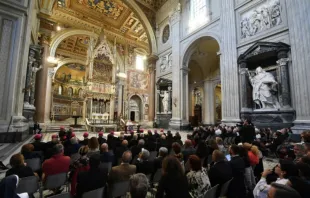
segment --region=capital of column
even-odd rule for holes
[[[180,22],[181,18],[181,10],[179,9],[175,10],[169,17],[170,24],[172,24],[172,25],[178,22]]]
[[[278,61],[276,61],[278,65],[282,66],[286,66],[288,61],[291,59],[288,58],[283,58],[279,59]]]

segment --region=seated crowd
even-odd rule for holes
[[[178,132],[174,135],[168,130],[166,134],[163,130],[153,132],[149,130],[147,134],[139,133],[121,134],[116,138],[112,131],[105,140],[101,131],[98,138],[88,138],[89,134],[84,132],[84,140],[78,140],[72,130],[66,132],[62,127],[58,135],[53,135],[51,141],[46,143],[41,142],[42,134],[36,134],[34,143],[24,145],[19,153],[12,156],[10,162],[11,168],[6,173],[6,177],[12,180],[9,176],[16,175],[20,178],[36,176],[44,183],[49,176],[61,173],[68,173],[69,177],[71,196],[79,198],[86,192],[105,187],[105,195],[110,196],[116,184],[127,181],[129,186],[129,191],[132,198],[145,198],[148,192],[155,193],[156,197],[203,198],[209,190],[216,187],[216,197],[223,196],[222,191],[228,183],[226,197],[231,198],[244,198],[248,197],[263,198],[305,198],[310,196],[310,130],[302,133],[300,142],[291,144],[293,148],[293,155],[280,155],[279,164],[271,170],[263,168],[263,157],[273,152],[277,152],[280,146],[289,139],[290,134],[288,128],[274,133],[269,129],[256,129],[246,121],[242,126],[234,127],[223,126],[202,128],[204,127],[195,128],[193,133],[188,135],[184,145]],[[42,168],[34,172],[24,161],[32,158],[41,158]],[[62,189],[53,189],[53,194],[61,193]],[[2,190],[4,184],[0,184]]]

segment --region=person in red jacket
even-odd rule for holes
[[[49,159],[45,161],[42,165],[42,172],[43,170],[42,180],[45,181],[45,180],[49,175],[53,175],[61,173],[68,172],[69,171],[70,161],[70,157],[66,156],[64,156],[64,148],[62,144],[58,144],[54,146],[54,155]]]

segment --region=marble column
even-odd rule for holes
[[[158,59],[158,57],[154,55],[148,57],[148,68],[150,81],[149,82],[149,110],[148,115],[149,121],[154,121],[155,113],[155,94],[156,84],[155,80],[156,72],[156,63]]]
[[[288,20],[289,33],[291,45],[292,65],[292,88],[294,92],[293,96],[294,98],[294,107],[296,111],[296,119],[294,122],[295,126],[293,127],[293,131],[297,133],[301,132],[306,129],[310,129],[310,91],[309,87],[310,83],[310,75],[309,71],[310,55],[309,57],[310,51],[310,24],[308,21],[310,17],[310,11],[309,13],[310,4],[310,0],[300,0],[296,1],[286,1]]]
[[[181,105],[181,100],[182,102],[183,98],[181,94],[181,90],[184,88],[180,86],[180,78],[182,75],[181,67],[182,65],[180,59],[180,43],[181,33],[180,35],[181,29],[181,22],[180,24],[181,15],[180,11],[176,10],[170,17],[171,32],[172,46],[172,99],[172,117],[170,121],[170,125],[171,127],[176,129],[180,129],[182,123],[181,110],[182,112],[183,108]]]
[[[229,0],[221,0],[221,28],[222,40],[220,46],[221,55],[220,60],[221,79],[222,91],[222,96],[223,100],[222,105],[222,122],[229,124],[234,124],[240,121],[239,93],[238,76],[237,51],[237,42],[236,27],[239,23],[236,22],[235,15],[235,1]]]
[[[214,85],[213,81],[205,80],[204,83],[204,100],[203,107],[204,105],[204,110],[203,115],[204,113],[204,118],[203,123],[207,125],[210,125],[215,124],[215,92]]]
[[[247,73],[247,64],[245,60],[241,59],[240,59],[238,63],[239,65],[239,74],[240,92],[240,97],[241,111],[252,111],[251,102],[248,97],[249,92],[248,85],[249,81],[249,77]]]
[[[180,70],[182,71],[182,76],[181,81],[180,83],[182,88],[181,89],[181,115],[182,121],[181,125],[184,126],[188,125],[189,123],[189,92],[188,75],[189,69],[186,67],[184,67]]]
[[[278,55],[279,61],[278,59],[277,63],[279,66],[278,70],[279,72],[279,77],[278,82],[280,85],[279,96],[280,94],[279,101],[279,102],[282,107],[282,109],[291,109],[291,97],[289,81],[288,64],[289,60],[288,55],[288,50],[280,50],[278,51]]]
[[[110,91],[112,91],[112,94],[110,100],[110,120],[114,120],[115,103],[115,89],[116,73],[116,65],[113,65],[112,70],[112,81],[111,83],[113,87],[114,85],[114,89]]]
[[[51,103],[47,103],[51,101],[51,94],[52,80],[50,76],[49,78],[49,71],[51,76],[53,73],[53,68],[49,68],[50,64],[51,63],[48,63],[47,59],[49,55],[49,37],[45,35],[42,35],[41,42],[41,44],[43,48],[42,65],[42,69],[37,73],[36,83],[35,104],[36,108],[36,112],[35,116],[37,121],[41,123],[44,123],[45,121],[49,121],[49,118],[50,112],[49,112]]]

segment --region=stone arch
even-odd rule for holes
[[[93,32],[85,30],[77,29],[68,29],[61,31],[56,34],[52,39],[50,46],[50,57],[55,57],[56,51],[57,48],[60,43],[65,39],[71,36],[76,35],[86,35],[90,37],[95,39],[96,40],[98,39],[99,35]]]
[[[67,59],[64,59],[58,62],[57,67],[54,68],[54,70],[53,79],[54,79],[57,72],[59,68],[66,64],[73,63],[77,63],[83,65],[85,65],[86,67],[87,63],[88,62],[81,60],[69,58],[65,58]]]
[[[157,54],[157,46],[156,37],[153,28],[148,19],[142,10],[137,3],[133,0],[123,0],[124,3],[130,8],[131,8],[133,12],[137,15],[145,29],[148,36],[150,48],[150,54]]]
[[[139,111],[138,117],[137,116],[136,114],[135,117],[135,121],[142,121],[143,121],[143,117],[144,107],[142,96],[138,94],[131,94],[128,101],[128,118],[131,119],[131,113],[132,111],[136,113],[137,111],[135,109],[131,109],[130,104],[131,100],[133,100],[139,103],[140,103],[138,107],[139,108],[138,113]],[[136,119],[136,118],[140,118],[139,119],[139,120]],[[135,100],[138,99],[139,101]]]
[[[195,50],[195,45],[193,45],[197,40],[202,38],[207,37],[211,38],[217,41],[218,44],[221,51],[222,46],[221,42],[221,38],[220,35],[214,32],[201,32],[203,33],[199,33],[192,37],[185,47],[183,49],[182,56],[180,57],[183,57],[181,61],[183,67],[188,67],[188,63],[191,57]]]

